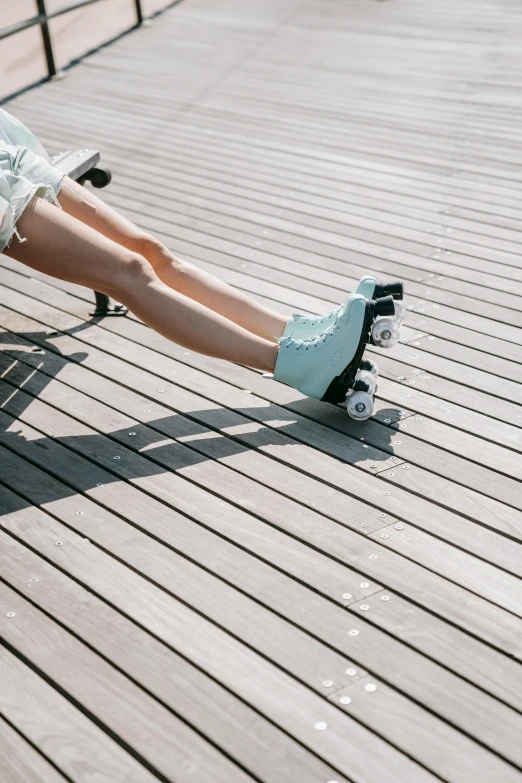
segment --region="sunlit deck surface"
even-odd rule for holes
[[[58,80],[25,93],[6,107],[34,129],[50,151],[98,147],[114,178],[102,197],[177,252],[280,312],[323,312],[343,299],[364,273],[405,281],[408,308],[402,344],[387,352],[370,349],[381,370],[375,415],[367,423],[352,422],[343,409],[312,401],[248,368],[198,356],[158,336],[134,317],[92,319],[93,292],[46,277],[3,256],[0,265],[0,486],[2,634],[0,777],[3,783],[179,782],[216,783],[514,783],[522,780],[522,592],[522,440],[521,196],[522,8],[511,0],[185,0],[142,29],[95,53]]]

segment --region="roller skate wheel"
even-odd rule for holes
[[[368,387],[368,391],[370,394],[374,394],[376,389],[377,383],[377,378],[375,374],[368,370],[360,370],[356,376],[356,380],[362,381],[366,383]]]
[[[347,412],[350,417],[357,420],[366,420],[371,416],[373,409],[373,396],[367,392],[357,391],[359,392],[353,392],[347,399]]]
[[[404,300],[394,300],[395,312],[395,318],[398,326],[400,327],[403,323],[405,311],[405,305]]]
[[[382,348],[391,348],[397,344],[399,331],[395,318],[385,317],[376,320],[373,325],[372,330],[372,338],[375,345]]]

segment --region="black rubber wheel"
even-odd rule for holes
[[[107,168],[103,166],[99,165],[88,171],[87,178],[94,187],[100,189],[106,187],[110,183],[112,178],[111,171]]]

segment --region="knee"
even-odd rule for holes
[[[130,296],[137,293],[144,285],[149,285],[155,282],[159,282],[151,265],[143,256],[133,251],[129,251],[129,253],[123,258],[111,277],[109,284],[113,296],[120,301],[124,301]]]
[[[162,242],[153,235],[146,232],[140,232],[132,239],[132,250],[146,259],[153,267],[170,256],[168,249],[164,246]]]
[[[143,232],[138,235],[135,240],[132,248],[150,263],[157,275],[161,278],[163,271],[168,269],[168,275],[170,280],[173,272],[181,274],[188,271],[193,265],[178,258],[159,240],[153,235]]]

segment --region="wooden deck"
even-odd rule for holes
[[[132,317],[92,321],[92,293],[36,274],[3,256],[0,266],[0,438],[1,611],[0,776],[2,783],[148,782],[196,783],[513,783],[522,781],[522,491],[521,149],[520,144],[522,10],[513,0],[185,0],[153,23],[83,61],[66,79],[28,92],[7,107],[32,127],[50,150],[98,146],[115,177],[103,197],[178,252],[282,312],[325,310],[342,299],[364,272],[405,282],[409,304],[403,345],[374,355],[382,371],[376,415],[363,424],[246,368],[195,355],[159,337]]]

